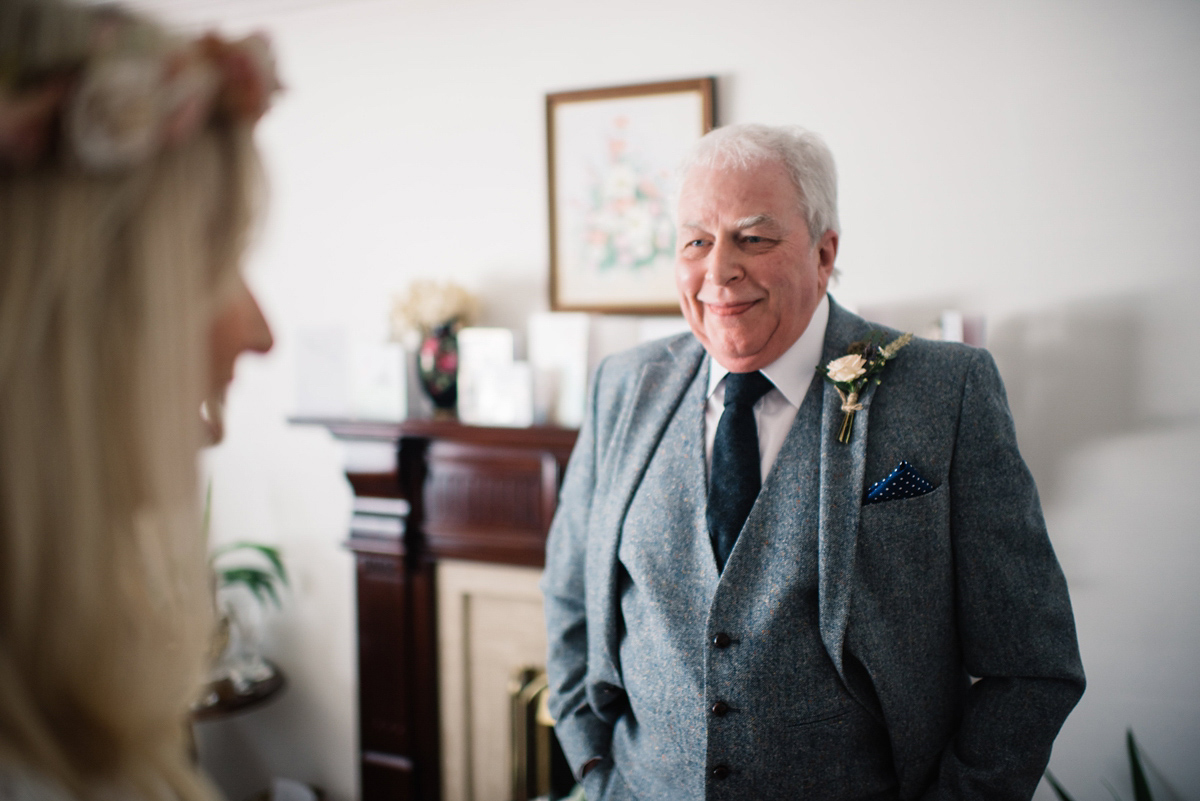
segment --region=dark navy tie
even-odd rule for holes
[[[725,378],[724,410],[718,424],[713,446],[707,512],[707,520],[719,572],[723,568],[760,489],[761,471],[757,427],[753,412],[754,404],[774,386],[760,371],[749,373],[729,373]]]

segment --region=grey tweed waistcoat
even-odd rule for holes
[[[700,369],[667,427],[628,509],[618,549],[620,568],[620,609],[624,625],[618,658],[630,709],[615,723],[612,751],[628,790],[641,799],[861,799],[888,794],[896,784],[886,730],[846,692],[818,634],[816,509],[821,388],[815,380],[741,533],[724,572],[718,576],[705,517],[704,405],[708,370]],[[713,644],[718,634],[729,638],[725,648]]]

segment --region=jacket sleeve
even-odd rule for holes
[[[979,349],[966,377],[951,472],[951,533],[954,552],[956,607],[964,667],[975,680],[968,689],[959,728],[942,754],[935,782],[925,799],[975,799],[1029,801],[1049,761],[1052,744],[1064,720],[1083,693],[1085,682],[1066,582],[1048,538],[1034,481],[1019,453],[1002,382],[990,354]]]
[[[589,405],[566,471],[555,516],[547,539],[545,569],[541,584],[544,600],[548,645],[547,668],[549,687],[549,709],[556,722],[556,734],[574,774],[578,778],[585,763],[594,757],[608,756],[613,728],[593,711],[587,697],[588,650],[586,598],[586,561],[589,519],[596,485],[597,445],[597,403],[603,363],[594,375]]]

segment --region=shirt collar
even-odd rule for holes
[[[783,395],[791,406],[798,408],[806,395],[823,350],[826,329],[829,316],[829,304],[828,295],[824,295],[816,308],[806,329],[793,345],[775,361],[760,370]],[[709,380],[706,398],[710,397],[729,371],[710,357]]]

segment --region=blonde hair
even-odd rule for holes
[[[212,312],[235,277],[258,190],[259,164],[248,125],[213,123],[188,142],[120,175],[93,175],[56,163],[0,177],[0,763],[30,770],[83,799],[114,790],[151,798],[209,799],[215,793],[189,762],[187,711],[202,685],[212,630],[212,592],[200,522],[195,463],[203,435],[197,412],[208,386],[206,337]],[[0,14],[0,58],[29,43],[31,29],[48,39],[38,50],[68,58],[85,43],[87,9],[40,1]]]

